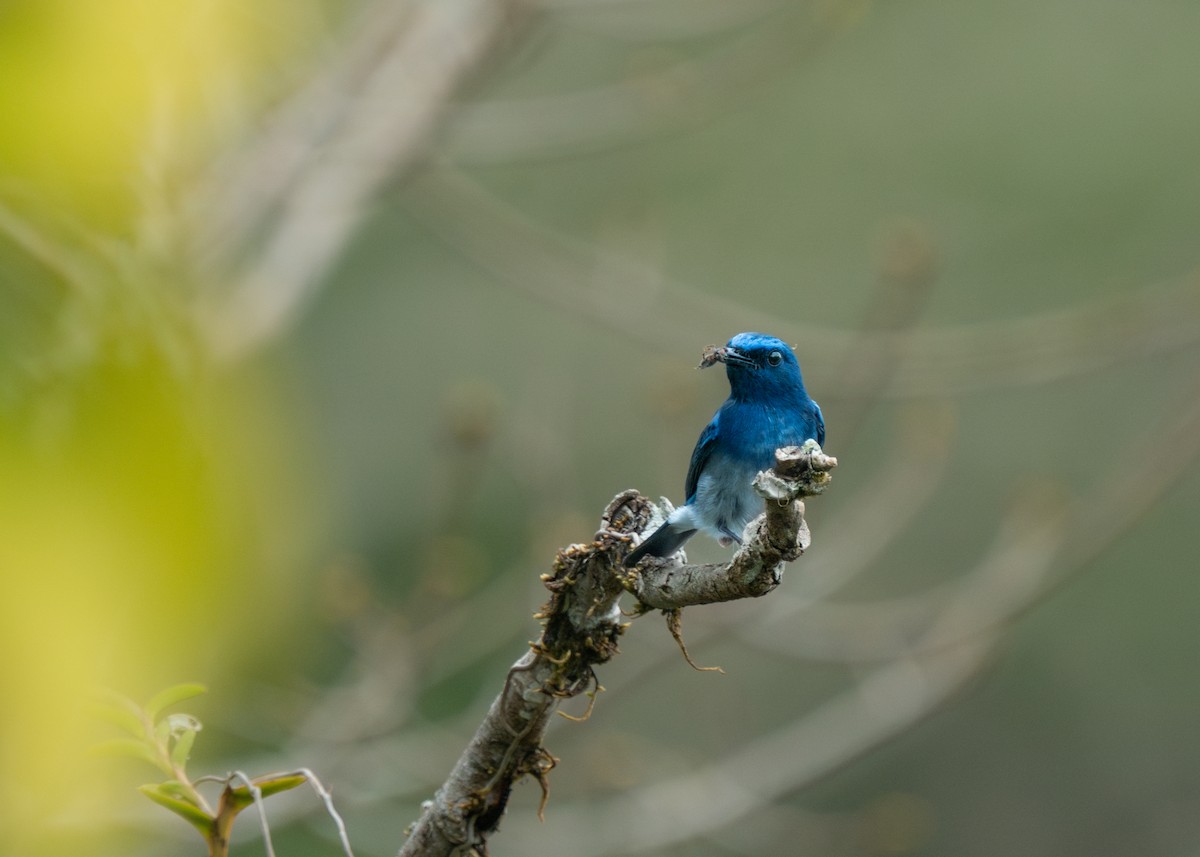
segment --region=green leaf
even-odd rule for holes
[[[197,734],[195,730],[188,729],[180,733],[176,738],[170,754],[171,761],[177,768],[184,768],[189,758],[192,747]]]
[[[254,779],[254,783],[260,791],[263,798],[297,787],[308,781],[304,775],[285,774],[283,775],[270,775]],[[226,804],[232,808],[235,813],[239,812],[254,802],[254,798],[249,788],[245,786],[235,787],[227,786],[224,798]]]
[[[140,716],[132,713],[126,709],[113,706],[103,703],[94,703],[90,708],[90,714],[94,717],[115,726],[135,738],[144,739],[146,735],[146,730]]]
[[[207,688],[203,685],[198,683],[181,683],[165,689],[154,696],[146,705],[146,712],[151,721],[157,721],[159,715],[163,710],[184,700],[198,696],[206,692]]]
[[[160,793],[175,797],[198,806],[194,793],[188,786],[178,780],[170,779],[160,783],[157,787]]]
[[[141,760],[167,773],[172,773],[152,747],[143,741],[126,738],[119,738],[109,740],[93,746],[91,750],[95,755],[110,756],[122,756]]]
[[[123,707],[136,714],[140,714],[142,710],[140,706],[131,698],[109,687],[99,687],[91,694],[94,701],[120,707]]]
[[[97,693],[91,707],[91,714],[121,729],[136,738],[146,738],[146,729],[141,708],[130,699],[112,690],[104,689]]]
[[[213,831],[214,820],[210,815],[191,803],[180,799],[171,794],[158,784],[148,784],[139,787],[139,791],[151,800],[175,813],[190,823],[207,838]]]
[[[307,782],[307,776],[288,774],[286,775],[273,775],[255,779],[255,784],[260,790],[264,798],[302,785]]]

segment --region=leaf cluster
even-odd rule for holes
[[[95,703],[95,714],[123,731],[126,735],[106,741],[93,748],[100,754],[130,757],[145,762],[166,776],[165,780],[140,786],[139,791],[149,799],[179,816],[193,826],[205,840],[210,855],[227,855],[229,845],[229,834],[233,821],[242,810],[270,795],[291,789],[306,782],[309,778],[303,773],[274,774],[252,779],[236,774],[221,778],[209,776],[194,778],[189,775],[187,766],[196,737],[202,727],[201,721],[189,714],[178,712],[168,713],[167,709],[206,692],[205,686],[194,683],[182,683],[159,692],[143,705],[113,691],[104,692]],[[197,784],[214,781],[223,783],[224,788],[214,808],[199,790]],[[233,786],[238,778],[244,784]]]

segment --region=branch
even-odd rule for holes
[[[746,527],[744,544],[728,565],[668,566],[661,564],[628,571],[621,565],[635,536],[648,528],[656,515],[652,503],[635,491],[625,491],[611,501],[602,518],[601,527],[592,543],[572,545],[558,552],[552,573],[542,579],[552,595],[537,617],[544,623],[541,637],[510,669],[502,690],[443,785],[427,803],[399,853],[400,857],[443,857],[468,851],[486,855],[488,837],[497,829],[513,785],[527,774],[538,780],[543,790],[543,807],[548,793],[547,775],[557,761],[541,744],[546,727],[560,700],[600,690],[594,667],[611,659],[618,651],[617,642],[626,627],[617,603],[627,589],[635,593],[645,609],[677,610],[684,606],[763,595],[779,584],[784,564],[797,558],[810,542],[800,497],[821,493],[837,463],[810,440],[804,447],[777,450],[774,470],[761,472],[755,480],[756,489],[767,501],[765,513]]]
[[[825,455],[814,441],[801,446],[777,450],[774,471],[760,471],[754,482],[755,491],[766,501],[766,512],[748,525],[742,545],[729,564],[681,565],[669,563],[644,563],[625,577],[626,586],[646,608],[674,610],[689,606],[763,596],[781,583],[784,564],[798,558],[809,545],[811,538],[804,516],[804,505],[800,497],[821,493],[830,478],[829,473],[837,464],[836,458]]]

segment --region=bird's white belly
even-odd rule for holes
[[[726,457],[714,457],[708,463],[698,481],[695,500],[692,504],[693,510],[692,520],[696,526],[718,539],[724,537],[727,531],[740,539],[744,527],[763,510],[763,500],[753,491],[752,482],[758,470]]]

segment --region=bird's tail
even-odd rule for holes
[[[671,555],[681,548],[686,541],[698,531],[694,529],[683,529],[668,521],[663,524],[627,556],[624,561],[625,567],[634,567],[644,556],[666,557]]]

